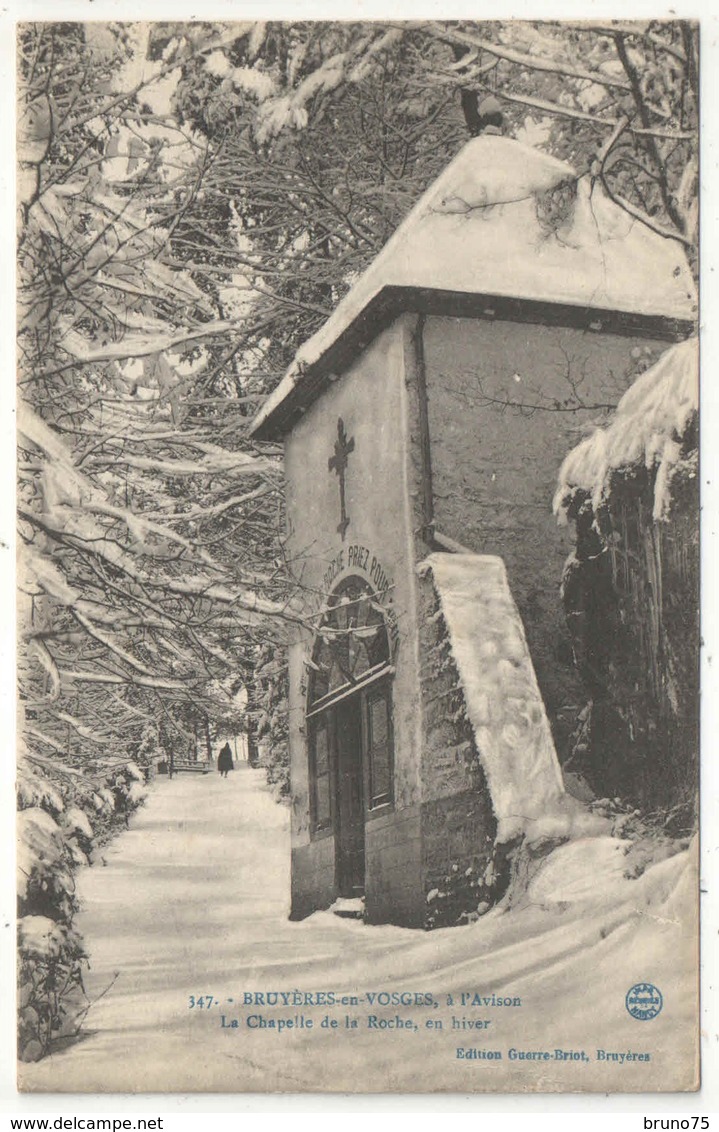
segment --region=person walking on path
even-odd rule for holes
[[[219,754],[217,762],[217,768],[222,777],[226,778],[230,770],[234,769],[233,759],[229,742],[226,742]]]

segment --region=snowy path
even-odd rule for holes
[[[370,927],[321,912],[300,923],[288,922],[289,856],[288,812],[270,799],[262,773],[242,766],[227,779],[187,775],[157,783],[129,830],[106,849],[106,865],[84,870],[79,890],[84,910],[79,922],[93,960],[87,988],[94,999],[118,976],[89,1014],[83,1039],[40,1063],[21,1067],[21,1088],[33,1091],[96,1092],[208,1092],[341,1090],[379,1092],[387,1090],[520,1091],[527,1089],[621,1091],[682,1088],[691,1080],[693,995],[692,874],[688,861],[676,857],[635,882],[613,880],[603,892],[600,871],[574,900],[545,902],[506,914],[497,910],[469,927],[425,933],[388,926]],[[245,992],[293,991],[365,995],[356,1007],[241,1006]],[[624,1009],[625,991],[642,980],[662,988],[665,1009],[653,1021],[637,1022]],[[369,1006],[366,994],[384,990],[433,994],[438,1006]],[[313,1028],[248,1028],[247,1016],[313,1021]],[[459,994],[521,998],[521,1007],[461,1005]],[[597,1050],[650,1052],[650,1061],[627,1063],[595,1060]],[[466,1060],[457,1056],[459,1046],[500,1051],[502,1058]],[[376,1029],[368,1016],[412,1021],[418,1028]],[[509,1049],[552,1052],[551,1060],[510,1060]],[[489,1021],[483,1030],[453,1030],[451,1018]],[[220,1003],[209,1008],[188,1008],[190,996],[213,995]],[[589,1060],[555,1060],[554,1049],[585,1051]],[[357,1029],[345,1028],[345,1015],[357,1018]],[[321,1026],[324,1017],[339,1023],[335,1031]],[[443,1022],[443,1029],[425,1028],[427,1020]]]

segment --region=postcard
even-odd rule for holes
[[[17,25],[19,666],[18,853],[18,1083],[24,1093],[686,1093],[700,1088],[698,809],[699,751],[698,198],[699,24],[673,20],[33,21]]]

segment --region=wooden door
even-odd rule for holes
[[[364,895],[365,863],[364,828],[365,824],[365,809],[363,781],[361,695],[355,695],[336,705],[337,808],[336,849],[339,894],[347,898]]]

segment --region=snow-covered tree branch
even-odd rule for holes
[[[24,610],[22,672],[29,755],[95,767],[122,751],[132,757],[148,723],[157,716],[157,696],[182,733],[185,707],[204,715],[219,704],[217,689],[229,670],[242,668],[268,630],[292,620],[279,549],[279,467],[275,456],[257,453],[244,439],[249,404],[240,372],[220,361],[247,333],[241,319],[225,316],[217,290],[173,260],[173,234],[201,191],[207,143],[164,117],[158,126],[141,107],[164,64],[138,83],[144,48],[141,35],[119,26],[27,25],[20,30],[20,388],[19,439],[21,582]],[[227,403],[234,427],[218,429],[218,411]]]

